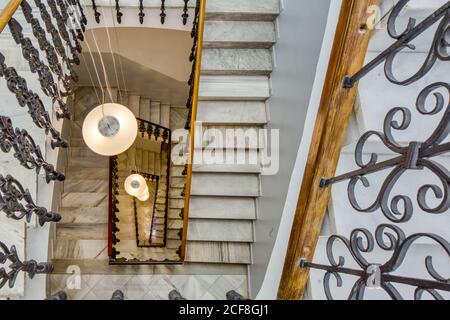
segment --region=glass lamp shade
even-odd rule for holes
[[[136,197],[138,197],[142,195],[146,192],[148,193],[148,189],[146,181],[141,175],[137,174],[132,174],[126,178],[124,185],[125,191],[130,195]]]
[[[148,200],[150,196],[148,188],[146,188],[146,189],[141,195],[137,196],[137,199],[142,202],[146,201]]]
[[[122,105],[114,103],[106,103],[95,108],[87,115],[83,123],[82,132],[83,138],[89,148],[96,153],[106,156],[112,156],[117,155],[127,150],[134,142],[137,136],[138,130],[137,121],[133,113],[126,107]]]

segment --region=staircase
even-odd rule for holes
[[[262,194],[259,177],[261,172],[260,165],[227,163],[214,165],[194,165],[193,170],[186,257],[184,265],[154,266],[128,266],[108,265],[107,231],[108,207],[108,158],[97,156],[85,146],[81,136],[82,119],[92,108],[98,104],[91,88],[79,88],[75,100],[75,120],[72,125],[70,144],[70,157],[67,168],[61,212],[63,219],[57,226],[53,252],[54,274],[67,275],[72,264],[80,267],[81,274],[136,275],[172,274],[187,275],[227,275],[231,277],[247,276],[247,266],[252,263],[251,246],[254,241],[253,222],[257,217],[257,200]],[[204,129],[262,129],[269,121],[265,102],[270,96],[269,76],[272,70],[272,55],[271,48],[276,41],[274,21],[279,12],[279,0],[254,1],[250,0],[207,0],[207,9],[198,114],[197,119],[203,122]],[[128,106],[139,117],[172,129],[183,128],[186,117],[186,107],[165,105],[146,98],[113,91],[113,96],[119,102]],[[184,206],[184,200],[181,195],[185,182],[183,167],[172,166],[170,179],[168,235],[181,228],[180,212]],[[248,152],[249,145],[237,145],[238,151]],[[252,147],[258,151],[265,147],[263,141]],[[55,292],[60,285],[56,279],[50,289]],[[179,243],[172,243],[175,253]],[[248,288],[245,284],[246,291],[241,293],[248,297]],[[194,152],[204,152],[200,148]],[[234,289],[228,286],[227,291]]]

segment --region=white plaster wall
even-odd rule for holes
[[[333,42],[341,5],[341,1],[333,0],[330,4],[329,12],[321,50],[311,94],[308,107],[301,142],[298,149],[294,167],[290,179],[288,191],[281,218],[280,224],[273,249],[271,252],[270,258],[261,288],[257,294],[256,299],[276,299],[283,268],[294,217],[303,176],[317,113],[319,107]],[[307,41],[307,39],[303,39],[300,41]]]

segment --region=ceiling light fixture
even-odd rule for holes
[[[138,133],[138,128],[137,121],[133,113],[125,106],[115,103],[106,103],[95,108],[87,115],[83,123],[82,132],[83,138],[89,148],[96,153],[105,156],[112,156],[117,155],[125,151],[133,145]]]

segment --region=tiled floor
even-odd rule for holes
[[[224,300],[227,292],[233,289],[246,297],[248,296],[247,276],[241,275],[132,275],[52,275],[51,288],[51,293],[55,293],[61,290],[66,292],[69,300],[106,300],[110,299],[113,292],[118,289],[123,290],[126,300],[167,300],[169,292],[176,288],[183,296],[189,300]]]

